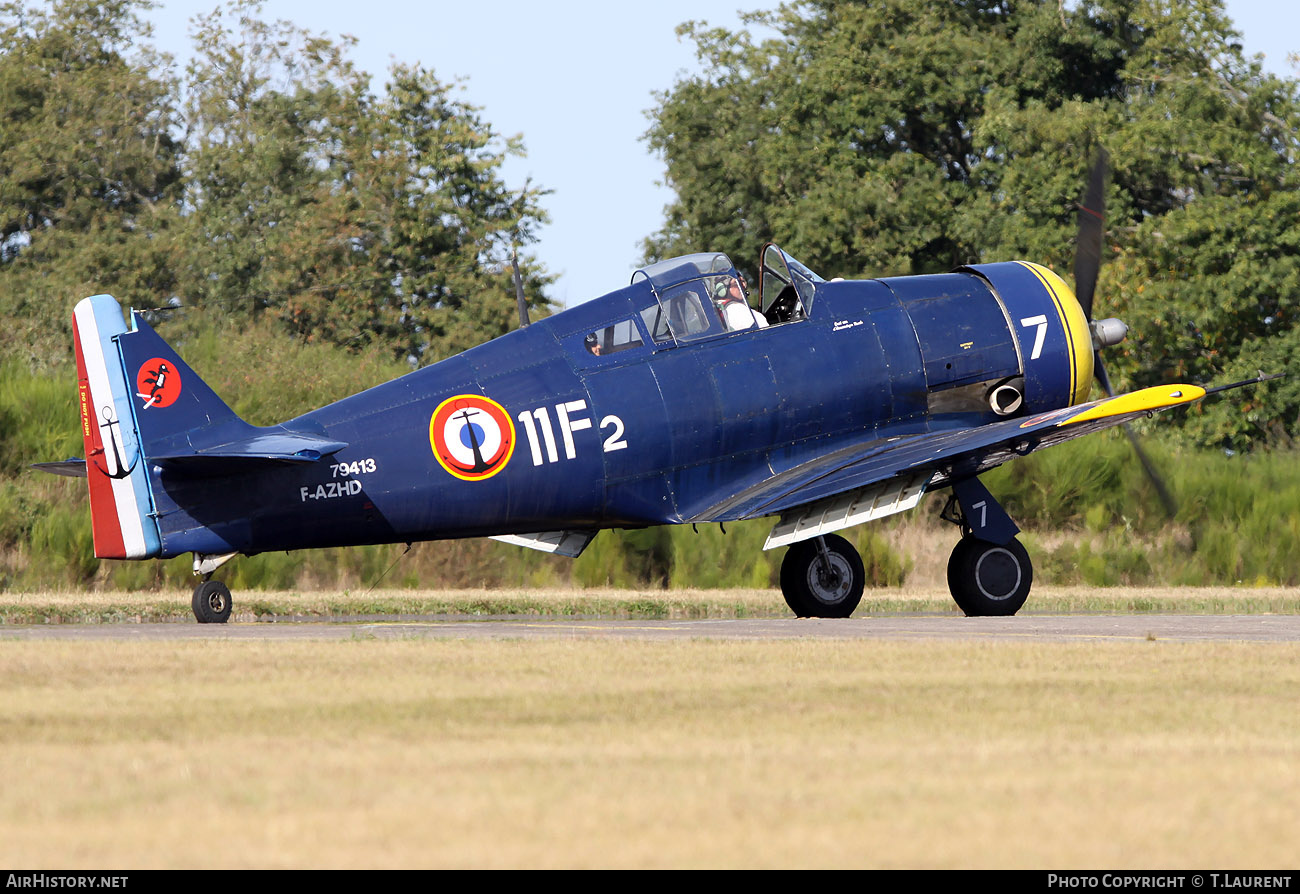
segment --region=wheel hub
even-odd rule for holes
[[[975,571],[975,581],[981,593],[990,599],[1001,601],[1009,598],[1016,593],[1021,583],[1022,573],[1019,563],[1010,551],[1002,547],[997,547],[985,551],[976,562]]]
[[[838,603],[847,597],[851,589],[852,575],[847,561],[840,555],[832,553],[827,557],[819,557],[809,565],[807,578],[809,590],[818,601],[828,604]]]

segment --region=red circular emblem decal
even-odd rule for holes
[[[475,395],[458,395],[442,402],[432,414],[429,429],[430,444],[435,456],[444,469],[457,478],[470,481],[484,480],[496,474],[507,464],[515,445],[515,432],[511,418],[500,405],[486,397]]]
[[[180,376],[173,363],[160,358],[153,358],[143,364],[137,374],[136,381],[137,396],[143,403],[142,409],[166,407],[174,403],[181,393],[182,387]]]

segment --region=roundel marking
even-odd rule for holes
[[[504,467],[512,455],[515,444],[515,432],[512,420],[500,405],[488,398],[477,395],[457,395],[442,402],[432,414],[429,429],[431,448],[440,465],[453,476],[468,481],[479,481],[492,477]]]
[[[136,376],[136,394],[143,404],[142,409],[167,407],[175,402],[182,390],[182,382],[174,363],[155,357],[142,364]]]

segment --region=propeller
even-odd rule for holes
[[[1104,232],[1105,204],[1105,185],[1109,161],[1107,152],[1101,148],[1093,164],[1089,175],[1086,193],[1080,206],[1074,270],[1076,297],[1086,317],[1091,325],[1093,301],[1099,273]]]
[[[1074,273],[1076,297],[1089,323],[1094,347],[1093,369],[1100,385],[1108,397],[1113,397],[1115,393],[1101,357],[1099,348],[1118,343],[1128,330],[1121,321],[1114,319],[1094,320],[1092,311],[1100,267],[1105,223],[1105,187],[1109,163],[1108,154],[1101,148],[1090,170],[1086,192],[1080,207]],[[1176,515],[1177,506],[1170,491],[1141,446],[1137,434],[1125,422],[1122,427],[1170,519]]]

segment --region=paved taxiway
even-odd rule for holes
[[[424,638],[571,638],[766,640],[800,638],[825,639],[916,639],[1053,641],[1144,640],[1193,641],[1300,642],[1300,615],[1024,615],[1011,618],[970,618],[947,616],[872,616],[840,620],[800,619],[650,620],[475,618],[456,616],[379,618],[371,617],[327,622],[291,619],[211,625],[183,623],[16,625],[0,625],[0,640],[270,640]]]

